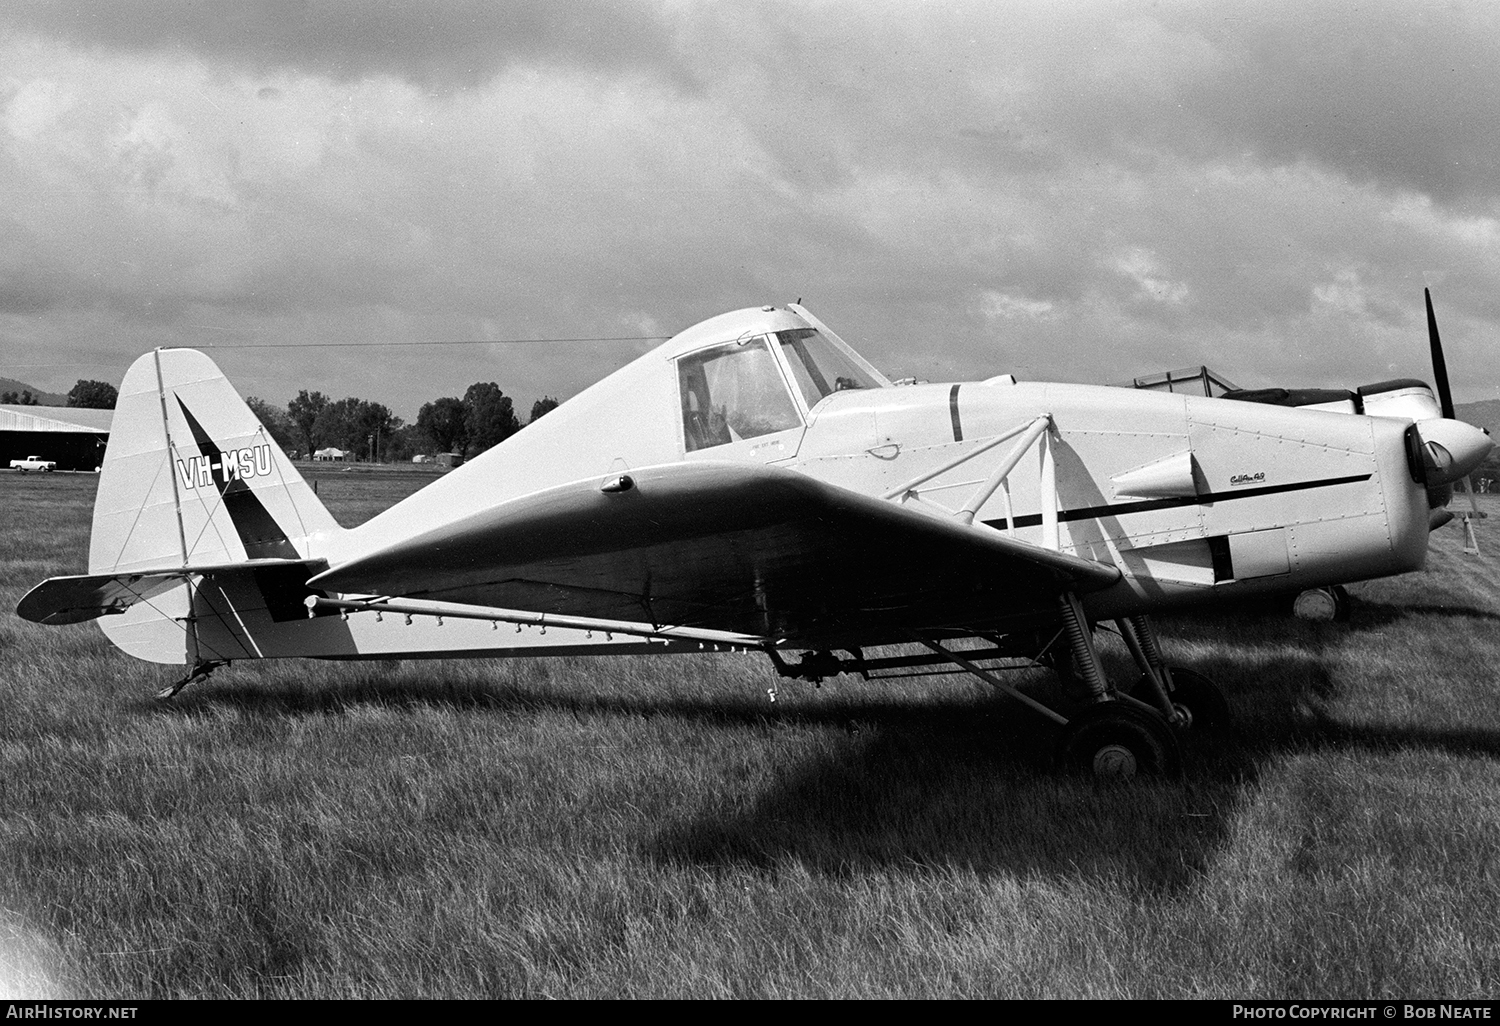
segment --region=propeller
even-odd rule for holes
[[[1429,288],[1424,288],[1424,295],[1431,356],[1436,387],[1443,417],[1449,420],[1456,420],[1450,384]],[[1483,516],[1478,507],[1473,478],[1472,473],[1465,478],[1465,486],[1472,512],[1460,513],[1463,524],[1466,553],[1478,555],[1479,549],[1472,521]]]
[[[1443,417],[1447,419],[1456,419],[1448,375],[1429,288],[1424,288],[1424,295],[1432,365]]]

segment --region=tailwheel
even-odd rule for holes
[[[1090,706],[1069,721],[1058,744],[1058,757],[1063,766],[1099,779],[1128,780],[1139,776],[1176,777],[1181,771],[1181,755],[1176,738],[1163,719],[1151,712],[1122,702],[1110,701]]]
[[[1298,594],[1294,599],[1292,605],[1293,615],[1300,619],[1323,622],[1347,622],[1350,614],[1350,598],[1346,588],[1340,585],[1308,589]]]
[[[1226,730],[1230,726],[1231,716],[1227,702],[1218,687],[1207,677],[1195,671],[1173,666],[1170,670],[1173,684],[1170,699],[1175,709],[1183,715],[1182,728],[1198,731],[1214,732]]]

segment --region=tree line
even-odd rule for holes
[[[472,458],[523,428],[512,401],[494,382],[475,382],[462,397],[443,397],[422,405],[415,424],[406,424],[382,404],[354,397],[335,400],[317,391],[302,390],[282,409],[254,396],[245,402],[284,451],[309,456],[319,449],[336,448],[361,460],[406,461],[419,454],[455,453]],[[557,399],[546,397],[533,402],[527,424],[534,422],[558,405]]]
[[[80,379],[66,395],[66,406],[71,408],[114,409],[118,396],[117,388],[107,383],[99,381]],[[0,393],[0,404],[15,405],[41,405],[40,398],[29,389],[17,391],[11,390]]]
[[[316,449],[337,448],[362,460],[406,461],[419,454],[456,453],[469,458],[499,443],[522,428],[512,400],[493,382],[475,382],[462,397],[444,397],[422,405],[415,424],[406,424],[382,404],[350,396],[336,401],[318,391],[301,390],[285,407],[278,407],[253,396],[246,398],[248,406],[283,450],[309,457]],[[113,409],[119,396],[116,388],[106,382],[80,379],[67,394],[67,407]],[[28,389],[0,393],[0,404],[40,405],[40,399]],[[544,397],[533,402],[527,424],[532,423],[558,405],[556,398]]]

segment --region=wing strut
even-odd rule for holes
[[[954,517],[966,525],[971,525],[977,512],[1006,481],[1011,472],[1033,445],[1040,443],[1042,522],[1042,547],[1056,552],[1059,548],[1058,513],[1055,464],[1050,444],[1051,414],[1042,414],[1030,421],[1016,426],[988,440],[974,449],[940,465],[883,494],[882,499],[894,499],[903,504],[910,500],[934,507]],[[935,501],[923,497],[918,490],[922,485],[1017,436],[1018,440],[959,510],[950,510]],[[1015,533],[1015,518],[1009,507],[1009,495],[1006,491],[1007,531],[1012,537]]]
[[[1070,592],[1059,596],[1058,608],[1064,631],[1067,636],[1076,674],[1087,693],[1085,701],[1091,705],[1120,701],[1155,713],[1152,707],[1111,687],[1092,639],[1092,634],[1077,594]],[[1010,686],[960,653],[945,648],[936,640],[923,636],[920,643],[1060,726],[1069,726],[1070,719]],[[1160,690],[1158,672],[1167,673],[1165,666],[1157,667],[1160,657],[1144,617],[1136,617],[1142,636],[1150,639],[1148,644],[1139,641],[1136,635],[1125,630],[1127,622],[1121,621],[1122,631],[1139,666]],[[1163,692],[1164,707],[1170,711],[1172,705]]]
[[[1015,699],[1060,726],[1067,726],[1069,720],[1065,717],[1007,684],[989,671],[977,665],[956,652],[946,649],[939,642],[923,637],[922,644],[934,652],[944,657],[1003,693]]]

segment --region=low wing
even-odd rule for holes
[[[66,576],[51,578],[38,585],[25,595],[17,606],[17,614],[27,620],[50,625],[61,625],[81,622],[107,615],[122,613],[136,603],[149,600],[176,587],[186,580],[232,570],[290,567],[304,567],[304,574],[327,566],[323,560],[292,560],[268,558],[235,563],[190,566],[116,574]]]
[[[779,468],[728,462],[691,462],[648,468],[617,478],[576,482],[520,498],[341,564],[309,580],[309,586],[349,594],[401,596],[608,619],[710,628],[787,641],[900,638],[912,630],[991,625],[999,619],[1052,611],[1061,591],[1092,591],[1119,580],[1116,568],[1014,540],[992,529],[943,520]]]

